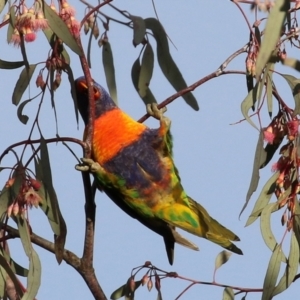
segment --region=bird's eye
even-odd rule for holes
[[[82,94],[87,94],[88,92],[88,87],[86,83],[86,81],[78,81],[77,83],[77,87],[76,87],[78,92]],[[96,100],[100,98],[101,97],[101,93],[99,89],[95,86],[93,86],[94,94],[94,100]]]
[[[101,93],[99,89],[94,86],[93,88],[94,90],[94,100],[96,100],[100,98],[101,97]]]

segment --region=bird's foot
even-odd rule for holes
[[[162,120],[163,116],[164,118],[163,114],[167,111],[167,107],[164,107],[160,109],[156,106],[158,106],[157,103],[149,103],[151,104],[147,104],[146,109],[148,114],[153,117],[157,119],[158,120]]]
[[[81,158],[81,159],[83,163],[81,164],[77,164],[75,167],[76,170],[84,172],[89,171],[93,173],[95,173],[101,171],[102,168],[99,163],[96,162],[91,159],[87,158]]]

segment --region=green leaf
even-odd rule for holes
[[[10,256],[9,252],[2,248],[0,248],[1,253],[0,255],[4,255],[3,256],[8,263],[9,261],[9,266],[14,274],[21,275],[19,276],[27,277],[28,275],[28,269],[24,268],[14,261]]]
[[[66,238],[67,230],[65,222],[60,211],[58,202],[57,198],[52,182],[52,178],[51,169],[48,151],[47,146],[43,138],[41,138],[41,159],[39,163],[36,160],[36,168],[39,168],[39,164],[42,166],[38,173],[43,175],[41,181],[43,182],[45,190],[49,195],[48,199],[49,199],[48,205],[53,211],[52,215],[54,219],[53,221],[48,218],[51,226],[55,234],[54,240],[55,248],[55,253],[58,263],[61,263],[63,256],[65,242]],[[57,226],[52,223],[53,222],[59,225],[59,232],[57,232]],[[48,216],[47,212],[45,211],[46,215]]]
[[[15,6],[12,5],[9,10],[10,17],[9,22],[7,34],[7,42],[10,43],[12,38],[13,32],[14,34],[15,21],[16,17],[15,16]]]
[[[22,300],[31,300],[35,298],[37,294],[41,281],[41,264],[38,256],[32,246],[30,238],[29,229],[27,224],[27,220],[21,219],[18,215],[16,218],[20,235],[20,238],[25,252],[29,259],[29,268],[27,282],[27,289],[25,293],[22,298]]]
[[[46,191],[49,195],[50,200],[50,204],[53,211],[53,217],[55,222],[58,223],[57,212],[57,198],[52,182],[52,175],[51,168],[47,146],[44,139],[42,137],[41,139],[41,143],[40,147],[41,155],[40,163],[42,171],[42,177],[40,180],[42,181]]]
[[[181,73],[173,59],[169,51],[169,47],[166,33],[160,22],[154,18],[145,19],[146,28],[150,29],[152,32],[157,44],[157,57],[159,65],[163,73],[166,78],[175,89],[178,92],[187,87],[187,85]],[[191,92],[190,92],[182,96],[186,103],[191,106],[194,110],[198,111],[199,107],[196,99]]]
[[[263,131],[260,131],[260,132],[254,158],[253,168],[252,175],[250,183],[246,197],[246,201],[240,213],[240,216],[247,206],[253,193],[256,191],[259,181],[260,176],[259,175],[259,170],[264,153],[263,144]]]
[[[233,289],[230,287],[226,287],[223,291],[223,295],[222,300],[234,300],[235,296],[234,295]]]
[[[0,58],[0,69],[16,69],[21,67],[24,66],[24,61],[16,61],[14,62],[2,60]]]
[[[249,217],[247,221],[245,226],[249,226],[251,224],[260,216],[262,211],[269,202],[275,189],[276,182],[277,178],[278,180],[279,172],[275,172],[266,183],[262,189],[260,194]]]
[[[102,58],[106,80],[109,91],[111,97],[115,103],[116,104],[118,104],[117,93],[116,87],[115,72],[113,57],[111,47],[109,42],[105,42],[103,45],[102,50]]]
[[[8,0],[0,0],[0,14],[2,12]]]
[[[111,294],[110,299],[115,300],[116,300],[124,296],[128,297],[130,294],[134,294],[134,292],[128,291],[128,284],[126,283],[117,289]],[[141,280],[137,281],[135,281],[135,291],[141,284]],[[129,298],[132,299],[134,298]]]
[[[281,245],[277,244],[274,250],[270,260],[268,266],[266,274],[264,281],[263,288],[262,300],[270,300],[274,289],[276,284],[277,279],[279,274],[281,261],[282,252]]]
[[[16,105],[18,105],[21,99],[23,94],[27,88],[30,82],[32,76],[35,70],[36,66],[37,65],[30,65],[28,69],[26,67],[22,70],[18,80],[16,83],[13,93],[12,98],[12,103]]]
[[[152,77],[154,64],[154,54],[151,45],[150,46],[149,42],[145,48],[142,59],[142,62],[139,75],[138,86],[138,91],[141,97],[142,98],[146,96],[147,90],[150,84],[150,81]]]
[[[163,300],[162,296],[161,291],[158,291],[157,300]]]
[[[66,68],[71,89],[71,93],[73,101],[75,113],[75,114],[77,125],[79,120],[78,113],[78,109],[77,100],[75,84],[74,79],[73,73],[71,67],[68,65],[66,65]]]
[[[45,17],[48,21],[48,23],[51,29],[68,47],[78,55],[82,55],[82,51],[78,45],[75,39],[72,35],[69,29],[63,20],[51,9],[49,5],[47,5],[43,0],[43,9]]]
[[[29,67],[29,64],[26,51],[25,45],[24,36],[21,35],[20,38],[21,38],[20,43],[20,48],[23,59],[26,69],[29,69],[30,65]]]
[[[272,78],[273,72],[268,70],[271,68],[272,70],[274,66],[274,64],[268,64],[267,69],[266,71],[268,75],[266,83],[267,95],[267,104],[269,115],[271,118],[272,116],[272,107],[273,103],[272,98],[273,100],[273,93],[272,95],[273,89]]]
[[[285,271],[277,286],[275,288],[272,294],[272,297],[282,292],[288,288],[290,286],[294,279],[297,273],[299,261],[299,246],[296,238],[295,233],[292,232],[290,244],[290,251],[286,266]]]
[[[290,87],[292,91],[294,98],[295,104],[295,108],[293,114],[295,116],[300,113],[300,79],[298,79],[291,75],[285,74],[279,74],[286,80]]]
[[[287,66],[294,68],[296,71],[300,72],[300,61],[296,59],[292,58],[287,58],[283,60],[282,63]]]
[[[252,75],[250,74],[246,74],[246,79],[247,89],[249,93],[253,88],[254,86],[253,84],[253,80],[254,80]]]
[[[293,228],[295,235],[296,238],[298,242],[298,246],[300,249],[300,206],[298,200],[296,201],[294,201],[295,208],[295,212],[293,220]]]
[[[286,18],[287,12],[290,6],[290,0],[275,0],[275,4],[272,8],[268,17],[263,39],[258,55],[256,65],[256,77],[258,81],[262,72],[276,47],[282,31],[283,24]]]
[[[22,297],[24,293],[23,292],[19,282],[16,276],[6,260],[1,254],[0,256],[0,264],[1,266],[5,271],[14,284],[17,294],[21,297]],[[5,279],[6,281],[6,278]]]
[[[253,122],[248,115],[248,110],[249,112],[250,108],[254,107],[255,101],[256,103],[254,90],[255,89],[251,90],[243,101],[242,100],[241,107],[241,111],[244,117],[254,128],[258,129],[256,125]]]
[[[141,43],[144,39],[144,38],[146,31],[146,27],[144,19],[138,16],[130,15],[130,19],[132,20],[133,26],[133,45],[136,46]]]
[[[7,215],[7,211],[8,207],[12,202],[13,200],[11,196],[11,187],[7,187],[5,185],[1,191],[0,196],[0,223],[3,223]]]
[[[137,92],[139,92],[138,88],[139,76],[141,68],[139,60],[139,58],[137,58],[132,67],[131,74],[133,84]],[[149,87],[148,88],[146,91],[146,95],[143,97],[141,97],[145,105],[153,103],[157,103],[157,101],[151,91]]]
[[[271,203],[266,205],[264,209],[262,211],[260,221],[260,227],[263,239],[264,239],[265,243],[271,251],[275,251],[274,250],[278,245],[275,238],[274,234],[272,233],[271,226],[271,213],[278,210],[278,204],[276,203]],[[287,260],[285,256],[282,251],[280,251],[281,255],[280,257],[283,262],[286,262]]]
[[[17,115],[20,121],[24,124],[26,124],[29,118],[27,115],[23,115],[22,113],[24,108],[27,103],[31,102],[32,99],[28,99],[30,100],[23,101],[19,106],[17,110]]]
[[[217,256],[215,262],[215,270],[217,270],[219,268],[229,260],[232,254],[232,253],[225,250],[221,251]]]

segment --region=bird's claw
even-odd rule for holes
[[[163,116],[163,114],[167,111],[167,107],[164,107],[160,109],[157,106],[159,105],[156,103],[149,103],[151,104],[147,104],[146,109],[148,114],[153,117],[159,120],[162,120]]]
[[[81,164],[77,164],[75,167],[76,170],[84,172],[89,171],[93,173],[95,173],[101,169],[101,166],[96,162],[89,158],[81,158],[81,159],[83,163]]]

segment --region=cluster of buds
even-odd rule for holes
[[[36,38],[36,32],[48,28],[48,23],[44,16],[41,5],[40,1],[35,1],[34,5],[28,9],[24,2],[16,14],[16,18],[14,30],[10,42],[16,46],[19,46],[21,42],[21,35],[23,35],[25,42],[33,42]],[[4,18],[9,19],[11,15],[7,14]]]
[[[257,53],[251,52],[250,52],[247,57],[246,60],[246,70],[248,74],[254,77],[255,77],[256,73],[256,63]]]
[[[274,5],[274,1],[266,0],[263,1],[259,0],[255,0],[255,4],[258,8],[259,10],[264,11],[269,11]]]
[[[76,20],[75,15],[75,11],[74,7],[70,5],[67,1],[68,0],[62,0],[61,3],[61,10],[59,13],[59,15],[61,18],[65,23],[74,37],[78,37],[80,34],[80,22]],[[52,10],[56,11],[55,4],[54,6],[53,1],[50,6],[52,9]]]
[[[49,27],[48,21],[45,18],[42,7],[42,4],[40,0],[35,0],[33,5],[29,8],[26,6],[25,1],[16,9],[15,15],[15,19],[14,30],[9,43],[10,43],[16,46],[19,46],[21,42],[21,35],[26,42],[32,42],[36,40],[36,32],[40,30],[44,30]],[[73,36],[78,37],[80,33],[80,24],[75,18],[75,9],[65,0],[61,0],[61,8],[59,14],[52,0],[50,8],[55,11],[66,24]],[[8,12],[4,17],[4,22],[10,18],[10,14]]]
[[[95,14],[91,14],[84,23],[84,31],[86,35],[88,33],[91,28],[92,32],[92,33],[95,39],[97,39],[99,36],[100,32],[95,16]]]
[[[300,160],[297,153],[298,144],[299,120],[295,117],[291,118],[287,121],[288,116],[283,112],[281,110],[264,131],[264,139],[270,144],[278,147],[286,136],[288,142],[282,146],[279,153],[280,157],[276,163],[272,167],[272,171],[277,171],[279,174],[275,184],[275,188],[274,193],[278,200],[278,208],[286,207],[281,220],[282,224],[287,224],[288,231],[292,228],[293,224],[292,220],[295,212],[295,201],[297,201],[297,195],[300,190],[300,184],[298,174],[298,170],[300,166]]]
[[[37,180],[34,179],[30,177],[27,177],[23,182],[15,199],[13,199],[13,203],[7,208],[7,214],[9,218],[12,215],[16,216],[17,215],[24,216],[25,211],[29,208],[36,207],[40,206],[39,205],[42,201],[42,199],[38,193],[38,192],[41,187],[41,183]],[[16,180],[16,178],[10,178],[12,179],[8,180],[5,186],[7,188],[11,188],[14,184]]]

